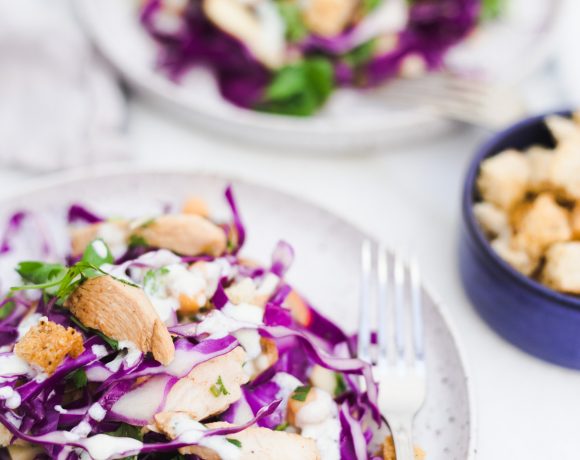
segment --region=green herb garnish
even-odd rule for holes
[[[242,448],[242,444],[239,440],[231,438],[226,438],[227,441],[232,444],[239,448]]]
[[[114,350],[119,350],[119,343],[118,341],[107,336],[98,330],[87,327],[76,318],[75,316],[71,315],[70,317],[71,321],[75,324],[82,330],[86,333],[90,333],[98,335],[106,343]]]
[[[306,399],[312,387],[308,386],[300,386],[295,389],[295,390],[291,397],[291,399],[298,401],[304,402]]]
[[[116,437],[125,437],[143,441],[143,435],[140,427],[133,426],[125,423],[121,423],[115,431],[106,433],[105,434]],[[137,454],[132,456],[125,457],[119,460],[138,460]]]
[[[289,424],[287,421],[276,426],[274,430],[277,431],[284,431],[288,428]]]
[[[0,308],[0,320],[4,319],[9,316],[12,312],[15,306],[14,302],[10,301],[8,301],[1,307]]]
[[[264,100],[258,105],[257,109],[267,112],[299,116],[308,116],[315,112],[327,99],[333,90],[334,86],[334,71],[332,63],[328,59],[321,57],[312,57],[283,67],[275,74],[271,83],[266,89]]]
[[[88,382],[88,379],[85,370],[81,368],[79,368],[66,376],[65,379],[72,381],[76,389],[80,389],[86,386]]]
[[[301,8],[298,3],[283,0],[276,3],[278,10],[286,25],[286,37],[288,41],[294,43],[299,42],[305,38],[308,34],[308,30],[303,20]]]
[[[219,376],[215,384],[214,384],[210,387],[210,391],[213,395],[214,397],[218,397],[221,395],[228,395],[230,394],[228,390],[225,387],[222,380],[221,376]]]
[[[141,236],[132,234],[129,238],[129,246],[134,248],[135,247],[147,247],[148,245],[147,241]]]
[[[337,397],[344,393],[347,389],[345,381],[343,375],[339,373],[336,372],[334,373],[335,377],[335,382],[334,397]]]

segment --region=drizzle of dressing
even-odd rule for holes
[[[339,442],[341,429],[338,414],[338,409],[330,394],[325,391],[318,388],[311,388],[315,393],[315,397],[313,401],[303,406],[298,412],[295,419],[296,424],[301,430],[301,435],[308,438],[315,440],[321,455],[321,460],[340,460],[340,455]]]
[[[97,238],[100,238],[104,241],[115,258],[119,257],[127,250],[126,237],[125,232],[117,225],[111,222],[105,222],[98,226]]]
[[[19,393],[11,387],[6,386],[4,387],[0,387],[0,399],[5,400],[5,404],[7,408],[12,410],[16,409],[20,406],[21,402],[21,398]]]
[[[106,416],[106,412],[104,408],[98,403],[95,403],[90,406],[88,413],[89,417],[98,422],[102,421],[105,417]]]
[[[133,438],[121,437],[116,437],[104,434],[98,434],[96,435],[77,442],[89,453],[93,460],[106,460],[112,458],[118,458],[125,457],[128,452],[138,451],[143,448],[143,443]]]
[[[0,376],[5,377],[15,376],[22,375],[33,375],[36,373],[34,371],[25,360],[22,359],[18,356],[12,353],[4,355],[0,355]]]
[[[25,336],[28,331],[33,327],[37,325],[41,320],[48,321],[48,318],[38,313],[34,313],[25,317],[20,323],[17,329],[18,335],[18,340]]]
[[[158,411],[164,402],[167,385],[171,377],[162,375],[153,377],[140,386],[131,390],[122,396],[112,407],[111,411],[129,420],[145,422],[149,422]]]

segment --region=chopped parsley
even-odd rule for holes
[[[3,303],[5,304],[0,307],[0,320],[4,319],[9,316],[12,312],[15,306],[14,302],[10,301]]]
[[[88,383],[88,379],[85,370],[80,368],[67,375],[66,380],[72,381],[76,389],[80,389],[85,387]]]
[[[210,387],[210,391],[213,395],[213,396],[217,398],[221,395],[228,395],[230,394],[228,390],[225,387],[222,380],[221,376],[219,376],[215,384],[214,384]]]
[[[75,317],[76,316],[71,315],[70,318],[72,322],[76,325],[83,331],[86,333],[91,333],[97,335],[114,350],[119,350],[119,343],[118,341],[107,336],[98,330],[86,327],[82,322]]]
[[[298,401],[304,402],[306,399],[312,387],[308,386],[300,386],[295,389],[295,390],[291,397],[291,399]]]
[[[289,423],[287,421],[276,426],[274,430],[277,431],[284,431],[289,427]]]
[[[147,241],[141,236],[134,234],[130,236],[129,241],[129,246],[134,248],[135,247],[147,247],[148,245]]]
[[[242,448],[242,444],[239,440],[231,438],[226,438],[227,441],[232,444],[239,448]]]
[[[276,4],[278,10],[286,25],[286,37],[288,41],[294,43],[299,42],[305,38],[308,34],[308,30],[302,18],[302,12],[299,4],[287,0],[277,1]]]
[[[335,382],[334,397],[337,397],[344,393],[347,389],[345,381],[343,375],[339,373],[335,372]]]

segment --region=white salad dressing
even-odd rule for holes
[[[112,222],[105,222],[99,225],[96,237],[101,239],[105,242],[112,254],[115,258],[119,257],[127,250],[126,237],[125,231],[118,225]]]
[[[98,358],[102,358],[108,354],[106,347],[102,345],[93,345],[91,348],[92,353]]]
[[[314,387],[309,390],[316,393],[313,401],[303,406],[296,415],[295,420],[296,426],[301,428],[301,435],[308,438],[315,440],[321,455],[321,460],[340,460],[340,453],[339,442],[341,429],[338,414],[338,408],[331,395],[325,391]]]
[[[42,315],[38,313],[34,313],[25,317],[20,323],[17,329],[18,336],[18,340],[25,336],[28,331],[33,327],[37,325],[42,320],[47,321],[48,319],[47,317]]]
[[[126,452],[138,451],[143,447],[143,443],[133,438],[121,437],[116,437],[104,434],[97,434],[97,435],[84,439],[78,442],[89,454],[93,460],[106,460],[112,458],[117,458],[124,457]]]
[[[69,411],[65,409],[60,405],[55,405],[54,407],[55,411],[56,411],[61,414],[67,414],[68,412]]]
[[[286,45],[286,24],[279,11],[275,3],[270,1],[261,1],[256,5],[255,10],[258,20],[262,28],[261,33],[262,45],[264,48],[264,53],[270,56],[283,57],[285,53]]]
[[[90,407],[88,411],[88,415],[94,420],[98,422],[102,421],[105,417],[106,416],[106,412],[104,408],[98,403],[93,403]]]
[[[263,320],[264,310],[260,307],[246,303],[235,305],[227,303],[222,310],[225,315],[239,322],[252,324],[255,327],[263,324]],[[260,356],[262,350],[260,340],[261,338],[256,328],[239,330],[233,333],[234,335],[246,352],[248,362]]]
[[[4,355],[0,355],[0,377],[7,377],[21,375],[35,375],[36,373],[30,365],[27,362],[16,355],[12,353]]]
[[[108,249],[106,245],[103,240],[99,239],[92,241],[91,245],[96,254],[102,259],[106,258],[108,254]]]
[[[285,414],[287,409],[288,401],[290,397],[297,387],[302,386],[302,382],[292,375],[284,372],[278,372],[271,380],[278,385],[279,389],[276,395],[276,399],[280,399],[281,400],[278,410]]]
[[[161,375],[162,376],[154,376],[141,385],[127,392],[112,406],[111,410],[113,413],[121,415],[126,418],[140,421],[149,422],[152,418],[160,409],[163,403],[165,391],[167,385],[170,377]]]
[[[12,410],[16,409],[20,406],[21,402],[21,398],[19,393],[11,387],[6,386],[4,387],[0,387],[0,399],[5,400],[5,404],[7,408]]]

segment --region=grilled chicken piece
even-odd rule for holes
[[[332,37],[341,33],[352,19],[355,9],[358,4],[358,0],[309,0],[305,2],[304,20],[308,29],[318,35],[326,37]]]
[[[226,448],[239,449],[239,460],[268,460],[272,459],[283,460],[320,460],[320,454],[314,441],[296,434],[256,427],[251,427],[237,433],[227,435],[227,439],[239,441],[240,447],[230,443],[231,445],[225,444]],[[218,460],[222,459],[211,447],[197,446],[192,446],[180,449],[181,454],[191,454],[199,456],[202,460]],[[183,416],[180,414],[168,414],[162,419],[158,420],[157,427],[169,437],[173,439],[179,434],[173,430],[175,425],[172,421],[173,416]],[[208,429],[215,429],[230,426],[230,424],[223,422],[215,422],[206,425]],[[226,439],[222,441],[229,443]]]
[[[71,229],[70,233],[71,237],[71,255],[75,257],[81,256],[89,244],[95,239],[100,238],[103,240],[115,255],[122,253],[126,246],[129,233],[129,225],[127,221],[116,221],[112,222],[102,222],[89,225],[82,227]]]
[[[180,379],[173,387],[167,397],[163,412],[185,412],[195,420],[201,421],[209,417],[223,412],[233,403],[240,399],[242,394],[240,386],[248,382],[248,376],[242,368],[247,356],[241,347],[237,347],[231,351],[194,367],[187,377]],[[156,420],[164,417],[163,413],[155,415]]]
[[[208,18],[218,27],[244,44],[256,59],[269,68],[277,68],[283,65],[285,57],[285,47],[284,24],[276,9],[275,5],[270,5],[270,2],[258,2],[255,7],[260,10],[257,14],[247,5],[236,0],[203,0],[203,9]],[[261,18],[268,18],[267,21]]]
[[[184,204],[182,209],[182,213],[187,214],[198,215],[205,218],[209,218],[209,209],[206,202],[202,199],[198,197],[189,197]]]
[[[167,215],[161,216],[146,224],[134,229],[132,235],[143,238],[148,245],[159,248],[167,249],[185,256],[194,256],[205,254],[216,256],[220,255],[226,250],[227,238],[223,229],[204,218],[197,215],[182,214],[178,215]]]
[[[16,355],[33,365],[40,367],[49,375],[53,373],[67,355],[76,358],[84,351],[83,340],[81,334],[71,327],[66,328],[51,321],[42,320],[36,325],[31,327],[21,340],[16,345],[14,350]]]
[[[167,328],[162,322],[150,301],[142,289],[128,285],[109,276],[102,276],[86,280],[69,296],[64,305],[86,326],[100,331],[107,336],[117,340],[128,340],[134,343],[143,353],[152,352],[155,359],[165,365],[169,364],[173,359],[175,350],[173,342]]]

